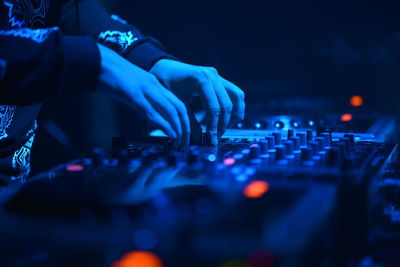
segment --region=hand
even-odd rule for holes
[[[244,92],[234,84],[222,78],[214,68],[190,65],[173,60],[163,59],[156,63],[150,71],[155,76],[182,101],[186,104],[189,104],[195,94],[199,94],[206,109],[206,123],[207,131],[214,132],[218,131],[218,135],[222,136],[226,129],[238,121],[243,120],[245,111]]]
[[[134,109],[138,115],[154,124],[165,132],[170,138],[174,140],[174,146],[188,147],[190,136],[190,124],[185,105],[172,93],[161,85],[157,78],[151,74],[130,63],[113,51],[101,45],[98,44],[101,56],[101,65],[100,82],[102,86],[99,91],[109,95],[115,99],[125,103]]]

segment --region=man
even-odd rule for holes
[[[174,57],[166,53],[160,43],[153,38],[144,36],[139,30],[114,14],[110,16],[96,0],[2,0],[0,11],[1,22],[0,39],[0,171],[2,180],[26,178],[30,169],[30,151],[36,131],[36,118],[43,101],[61,97],[66,94],[74,94],[84,91],[97,91],[127,104],[139,115],[164,131],[174,142],[175,146],[185,147],[189,144],[190,126],[185,104],[189,103],[194,95],[200,95],[206,111],[206,127],[211,132],[218,132],[219,136],[235,121],[244,118],[244,94],[238,87],[219,76],[216,69],[191,65],[180,62]]]

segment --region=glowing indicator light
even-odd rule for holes
[[[243,191],[244,196],[248,198],[259,198],[266,194],[269,191],[270,187],[268,183],[264,181],[254,181],[246,186]]]
[[[226,158],[223,162],[225,165],[230,166],[234,165],[236,162],[237,161],[233,158]]]
[[[122,258],[112,263],[111,267],[135,267],[133,266],[142,267],[163,267],[164,265],[162,261],[156,254],[146,251],[132,251],[134,252],[129,252],[125,254]]]
[[[341,116],[341,121],[344,122],[348,122],[352,120],[353,119],[353,115],[348,113],[346,113]]]
[[[80,164],[70,164],[66,166],[66,170],[70,172],[82,172],[84,170],[84,166]]]
[[[310,120],[309,119],[308,124],[310,127],[311,127],[315,125],[314,121]]]
[[[211,162],[215,162],[216,160],[216,155],[212,154],[208,155],[207,159]]]
[[[353,95],[350,99],[350,105],[354,107],[359,107],[363,105],[364,104],[364,100],[363,97],[362,97],[358,95],[354,96]]]

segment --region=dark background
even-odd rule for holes
[[[400,85],[400,5],[398,1],[331,1],[311,0],[307,1],[289,0],[278,1],[262,0],[232,1],[224,0],[182,1],[154,1],[102,0],[107,8],[141,29],[145,34],[154,36],[162,42],[170,53],[189,63],[216,67],[223,76],[239,85],[246,92],[248,112],[257,107],[269,112],[271,101],[304,97],[331,101],[340,110],[348,105],[348,99],[356,93],[365,97],[365,110],[377,110],[381,112],[397,112],[400,106],[398,98]],[[112,136],[134,134],[135,128],[131,113],[101,96],[85,95],[45,104],[40,120],[41,128],[34,153],[34,166],[38,169],[72,158],[96,146],[108,146]],[[327,112],[318,106],[317,112]],[[65,137],[60,140],[60,130]],[[290,108],[283,111],[290,114]]]

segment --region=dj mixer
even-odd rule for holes
[[[32,246],[39,251],[52,251],[39,262],[45,265],[123,266],[129,255],[146,252],[157,258],[162,266],[400,266],[400,162],[398,146],[391,138],[396,135],[396,121],[391,118],[369,116],[348,120],[338,115],[320,117],[290,116],[256,116],[238,124],[222,136],[218,145],[208,145],[206,136],[197,144],[184,151],[171,149],[169,140],[157,131],[144,140],[131,140],[127,138],[114,138],[110,150],[97,149],[88,156],[58,166],[22,184],[14,185],[4,206],[0,228],[0,236],[8,241],[6,246],[20,249],[12,251],[32,251]],[[12,254],[8,253],[1,258],[9,261]]]

